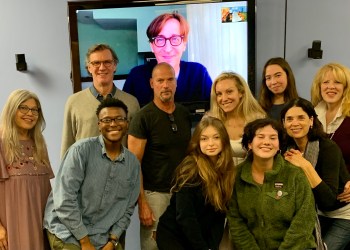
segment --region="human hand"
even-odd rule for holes
[[[108,241],[101,249],[102,250],[114,250],[114,244],[113,246],[112,242]]]
[[[1,225],[1,224],[0,222],[0,250],[6,250],[8,249],[7,236],[7,232],[5,228]]]
[[[287,161],[296,166],[302,168],[306,165],[307,165],[308,161],[304,158],[302,153],[298,150],[294,149],[290,149],[284,153],[284,157]]]
[[[79,241],[81,245],[81,250],[96,250],[96,249],[90,241],[88,236],[86,236],[81,239]]]
[[[337,196],[337,199],[341,201],[341,202],[345,202],[349,203],[350,201],[350,181],[349,181],[345,184],[344,189],[344,191],[340,194]]]
[[[156,221],[153,213],[150,207],[149,206],[148,202],[144,199],[138,204],[139,208],[139,218],[142,225],[147,226],[152,226],[155,221]]]

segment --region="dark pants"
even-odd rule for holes
[[[350,236],[350,220],[342,219],[330,218],[322,216],[319,216],[321,227],[322,236],[324,240],[327,245],[329,250],[349,250]]]
[[[162,228],[158,225],[157,231],[156,242],[159,249],[160,250],[186,250],[186,249],[183,245],[183,243],[179,242],[179,238],[178,240],[173,234],[166,230],[167,229]]]

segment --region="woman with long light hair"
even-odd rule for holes
[[[188,154],[176,170],[175,175],[175,183],[172,189],[173,195],[171,199],[170,204],[165,212],[161,217],[158,225],[156,238],[159,249],[175,250],[188,249],[218,249],[224,230],[225,213],[232,194],[235,172],[232,157],[232,150],[230,146],[229,138],[224,125],[219,119],[207,116],[202,119],[196,127],[189,146]]]
[[[258,118],[262,118],[266,116],[266,114],[252,94],[248,85],[242,76],[234,72],[227,71],[221,73],[214,81],[212,85],[211,94],[210,110],[207,115],[216,117],[223,121],[224,123],[230,139],[230,144],[233,150],[233,156],[234,164],[238,165],[245,159],[247,152],[242,146],[242,137],[244,128],[246,124]],[[229,250],[233,249],[231,241],[229,238],[228,226],[226,225],[224,236],[220,245],[220,250]]]
[[[0,248],[8,250],[35,249],[37,250],[48,249],[45,240],[42,222],[47,198],[51,190],[50,179],[53,175],[49,160],[45,141],[42,132],[45,127],[45,122],[40,102],[36,94],[26,90],[16,90],[11,93],[5,105],[1,114],[0,129],[1,133],[0,146]]]
[[[319,119],[323,126],[324,131],[328,134],[328,137],[335,142],[341,149],[348,171],[350,171],[350,129],[349,131],[350,123],[350,69],[343,65],[338,63],[328,63],[320,68],[316,74],[313,81],[311,91],[311,101],[314,106]]]
[[[218,118],[223,121],[229,135],[231,146],[234,152],[234,162],[236,166],[243,161],[246,155],[246,150],[242,147],[241,142],[244,126],[248,123],[259,118],[264,118],[266,114],[252,94],[247,83],[246,82],[243,77],[236,73],[228,71],[220,74],[214,81],[211,92],[211,106],[208,115]]]

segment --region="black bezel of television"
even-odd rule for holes
[[[214,20],[223,29],[245,25],[245,29],[244,36],[238,36],[233,31],[234,39],[245,43],[243,46],[244,55],[235,55],[241,53],[240,49],[231,43],[225,47],[220,45],[215,48],[225,52],[219,52],[227,54],[234,60],[237,60],[236,65],[243,69],[231,68],[225,68],[226,63],[223,63],[222,70],[210,76],[214,80],[218,74],[225,70],[231,70],[240,73],[247,81],[252,92],[255,94],[255,0],[208,1],[201,0],[189,1],[169,1],[165,0],[153,1],[144,1],[118,0],[116,1],[68,1],[68,10],[71,57],[71,76],[74,92],[81,91],[83,82],[92,82],[92,78],[87,73],[84,66],[84,60],[87,48],[96,43],[109,43],[116,51],[120,60],[116,74],[113,79],[117,80],[126,79],[128,72],[131,68],[151,59],[153,56],[147,40],[145,29],[149,25],[150,21],[160,13],[168,12],[174,10],[174,8],[186,17],[186,13],[181,12],[188,7],[199,9],[206,4],[210,4],[210,8],[215,4],[219,4],[222,12],[225,6],[236,6],[240,4],[245,5],[245,17],[241,20],[232,20],[232,14],[230,19],[222,20]],[[116,29],[120,32],[127,32],[127,34],[122,36],[116,35],[116,39],[126,39],[129,48],[132,40],[139,47],[128,49],[130,50],[136,49],[136,58],[131,62],[124,63],[124,70],[122,62],[130,59],[132,53],[126,49],[116,48],[112,45],[97,31],[84,31],[91,37],[84,36],[80,29],[84,29],[93,22],[95,26],[101,26],[105,31]],[[190,26],[190,33],[187,47],[191,46],[191,38],[194,34],[203,33],[200,39],[215,39],[215,30],[211,30],[213,25],[204,26],[202,31],[198,32],[193,24],[188,19]],[[119,27],[115,27],[115,23],[111,23],[111,14],[104,16],[103,11],[110,11],[108,10],[116,11],[123,14],[114,14],[114,18],[117,18]],[[148,15],[149,22],[139,21],[143,26],[142,31],[138,30],[137,25],[133,19],[139,20],[144,15]],[[124,15],[127,11],[131,12],[135,11],[135,15],[129,18]],[[102,11],[102,18],[95,19],[94,13]],[[140,49],[140,44],[147,44],[149,49]],[[183,56],[187,60],[191,61],[187,51]],[[211,67],[200,60],[197,61],[205,65],[210,72]],[[235,12],[236,7],[229,7],[230,13]],[[149,16],[148,10],[153,12],[153,17]],[[127,37],[131,34],[134,38]],[[219,13],[221,19],[223,14]],[[124,59],[122,53],[126,54]],[[105,35],[110,37],[113,35]],[[247,74],[242,73],[243,70]]]

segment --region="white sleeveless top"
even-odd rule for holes
[[[241,137],[240,139],[236,140],[230,140],[230,143],[233,150],[233,159],[235,166],[236,166],[242,162],[243,162],[246,156],[246,151],[243,147],[241,143],[242,141]]]

